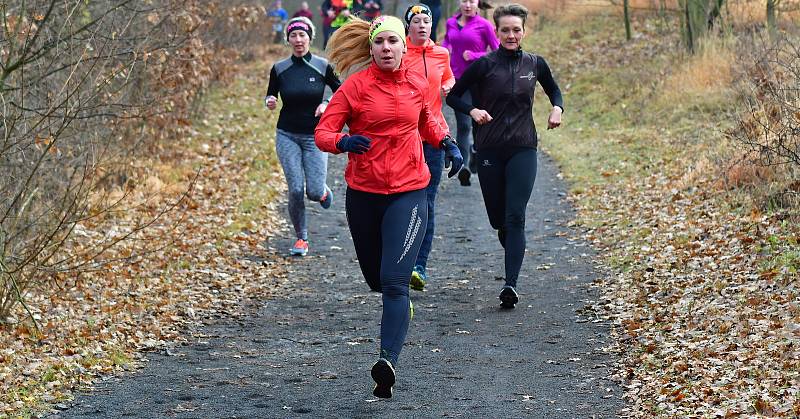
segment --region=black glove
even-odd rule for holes
[[[440,148],[445,151],[445,168],[450,168],[448,174],[448,178],[451,178],[457,174],[463,165],[463,158],[458,147],[449,135],[444,138],[440,144]]]
[[[362,154],[369,150],[371,141],[372,140],[367,137],[359,135],[354,135],[350,136],[344,136],[337,142],[336,146],[340,151],[344,152],[348,152],[356,154]]]

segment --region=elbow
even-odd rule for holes
[[[325,134],[318,129],[316,129],[314,135],[314,141],[316,145],[321,151],[325,151],[326,147]]]
[[[338,139],[335,134],[323,131],[317,130],[314,136],[314,141],[317,147],[321,151],[329,153],[336,154],[339,152],[335,145]]]

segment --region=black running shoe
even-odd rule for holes
[[[459,172],[458,174],[458,178],[460,182],[461,186],[470,186],[471,184],[470,179],[471,175],[470,171],[466,168],[462,168]]]
[[[502,288],[499,298],[501,301],[501,307],[511,309],[515,307],[519,300],[518,295],[514,287],[507,285]]]
[[[373,391],[374,396],[381,398],[392,398],[392,388],[396,380],[395,371],[390,361],[383,358],[380,358],[373,366],[371,370],[371,375],[376,384],[376,385]]]

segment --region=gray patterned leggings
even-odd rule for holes
[[[307,230],[304,200],[304,194],[310,200],[319,202],[326,191],[327,154],[319,150],[315,143],[313,134],[297,134],[278,129],[276,137],[276,151],[283,169],[288,187],[288,210],[297,238],[307,240]]]

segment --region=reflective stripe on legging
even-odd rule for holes
[[[348,188],[346,195],[346,212],[349,226],[362,274],[373,291],[382,292],[383,310],[381,325],[381,356],[389,356],[392,363],[396,365],[408,329],[409,319],[409,284],[410,276],[427,224],[427,207],[425,189],[388,195],[367,193]]]
[[[506,285],[517,286],[517,281],[525,253],[526,241],[524,232],[526,208],[531,195],[535,180],[537,167],[537,149],[518,147],[502,148],[479,150],[476,154],[480,185],[490,223],[495,230],[505,229],[505,263]]]

